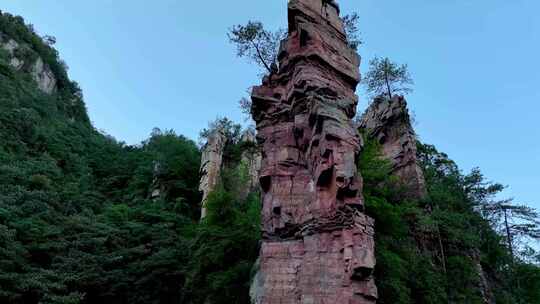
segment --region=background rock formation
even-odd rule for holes
[[[423,198],[426,194],[426,189],[424,175],[417,161],[416,135],[413,128],[407,106],[406,100],[401,96],[395,96],[391,99],[384,97],[376,97],[361,118],[359,127],[369,136],[378,140],[382,147],[382,152],[384,157],[391,161],[392,165],[392,174],[396,175],[405,188],[405,193],[408,198]]]
[[[251,192],[257,189],[259,184],[258,181],[261,162],[261,154],[257,146],[254,131],[248,129],[243,132],[239,138],[229,138],[226,131],[219,126],[210,132],[206,143],[202,150],[201,166],[200,173],[201,177],[199,189],[203,194],[201,213],[201,218],[206,217],[206,209],[204,205],[208,197],[209,193],[213,191],[220,182],[222,173],[224,168],[235,168],[241,170],[238,183],[240,196],[244,199]],[[225,155],[227,149],[234,144],[241,152],[238,159],[230,155]]]
[[[53,93],[56,89],[56,85],[57,81],[51,69],[44,63],[43,59],[36,54],[28,45],[21,44],[12,39],[7,36],[0,33],[0,48],[7,52],[10,58],[9,62],[12,67],[18,71],[23,71],[29,73],[37,84],[40,90],[48,94]]]
[[[219,181],[222,163],[223,153],[227,139],[225,134],[219,128],[212,131],[208,137],[208,140],[202,151],[200,175],[201,177],[199,189],[203,194],[201,206],[201,219],[206,218],[206,210],[205,203],[208,197],[208,194],[215,189]]]
[[[375,303],[377,291],[371,274],[375,264],[373,238],[373,221],[363,213],[362,184],[356,168],[356,156],[362,143],[351,121],[355,114],[357,98],[354,92],[359,80],[359,56],[348,46],[337,6],[330,1],[312,0],[294,0],[289,2],[289,36],[282,43],[279,55],[279,70],[264,78],[262,86],[254,88],[252,94],[252,114],[257,124],[258,138],[263,154],[260,178],[263,203],[262,219],[263,241],[260,257],[260,269],[252,288],[255,303]]]
[[[241,193],[245,196],[249,193],[259,188],[259,172],[261,165],[262,160],[262,156],[259,148],[256,141],[256,136],[253,130],[248,129],[242,134],[241,141],[247,148],[242,152],[240,164],[246,172],[247,182],[241,190]]]

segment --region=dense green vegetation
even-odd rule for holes
[[[50,66],[59,81],[58,90],[50,95],[42,93],[25,70],[16,71],[8,64],[9,54],[0,50],[0,303],[30,304],[155,303],[249,303],[248,291],[252,268],[257,257],[259,244],[260,204],[257,193],[242,194],[240,189],[246,178],[245,167],[239,164],[242,152],[253,147],[239,142],[240,128],[228,120],[217,121],[227,134],[222,183],[207,199],[208,217],[199,223],[200,195],[198,188],[200,150],[194,142],[171,131],[153,130],[147,140],[136,146],[127,145],[95,130],[90,124],[78,85],[68,79],[65,65],[59,60],[57,52],[18,17],[2,13],[0,17],[0,32],[27,46],[24,60],[34,60],[39,56]],[[382,303],[481,303],[476,264],[481,263],[500,303],[540,303],[540,272],[536,266],[526,263],[522,256],[511,257],[504,238],[495,233],[492,222],[478,211],[503,187],[486,182],[478,170],[464,176],[449,158],[428,145],[419,145],[419,153],[428,183],[429,197],[422,201],[401,201],[399,188],[387,162],[379,158],[379,146],[369,139],[360,160],[360,168],[365,180],[365,194],[368,212],[377,220],[377,263],[376,274]],[[161,195],[152,198],[151,193],[158,187]]]
[[[258,202],[255,194],[241,200],[235,192],[223,189],[212,195],[209,201],[209,220],[199,225],[200,194],[198,190],[200,151],[194,142],[171,131],[154,130],[147,140],[136,146],[128,146],[95,130],[90,124],[77,85],[68,80],[64,65],[60,62],[56,51],[39,37],[19,18],[3,13],[0,17],[1,32],[25,45],[50,66],[60,81],[58,91],[51,95],[42,94],[26,70],[16,71],[9,65],[7,52],[0,52],[0,187],[0,303],[203,303],[207,297],[217,298],[213,303],[245,303],[251,267],[258,253]],[[157,183],[163,192],[159,199],[149,199],[151,190]],[[235,155],[239,153],[237,148],[231,147]]]
[[[381,298],[379,303],[484,303],[480,291],[482,286],[478,272],[478,264],[484,269],[486,278],[498,303],[540,303],[540,268],[518,260],[514,264],[502,237],[496,234],[490,222],[480,215],[479,207],[490,203],[490,199],[504,188],[500,185],[487,182],[477,169],[464,176],[453,161],[430,145],[419,144],[418,149],[428,188],[428,197],[422,201],[405,201],[401,199],[400,190],[395,178],[390,175],[391,163],[381,158],[380,145],[374,140],[366,139],[366,145],[359,163],[364,178],[365,196],[368,212],[376,221],[376,244],[377,264],[375,273]]]

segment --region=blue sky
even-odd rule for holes
[[[360,50],[363,60],[362,69],[374,55],[387,56],[400,63],[407,63],[416,82],[415,91],[407,98],[417,120],[417,132],[424,142],[435,144],[441,151],[445,151],[466,171],[478,165],[490,179],[510,186],[505,195],[540,208],[540,58],[540,0],[408,0],[340,0],[344,13],[357,12],[361,18],[360,25],[365,44]],[[231,25],[254,19],[263,21],[269,28],[286,27],[286,0],[189,1],[183,0],[102,0],[84,1],[62,0],[0,0],[0,9],[21,15],[41,33],[57,36],[57,48],[70,67],[70,76],[81,84],[90,116],[96,127],[128,143],[137,143],[147,137],[153,127],[169,128],[194,139],[207,122],[219,116],[226,116],[237,121],[244,120],[236,103],[248,87],[259,82],[257,69],[235,56],[234,49],[227,41],[226,32]],[[365,108],[367,101],[360,88],[361,108]]]

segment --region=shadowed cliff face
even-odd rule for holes
[[[330,1],[312,0],[289,1],[289,35],[282,43],[279,56],[279,70],[263,79],[263,84],[252,91],[252,111],[258,132],[257,138],[262,150],[262,162],[260,176],[263,204],[262,218],[263,242],[260,257],[260,268],[252,287],[252,298],[257,303],[375,303],[378,294],[371,274],[375,264],[373,242],[373,221],[363,213],[362,183],[357,171],[356,157],[360,149],[361,141],[351,121],[355,114],[357,98],[354,92],[359,80],[359,57],[347,44],[337,6]]]
[[[395,96],[391,99],[384,97],[377,97],[362,116],[359,127],[368,136],[375,139],[381,144],[382,148],[383,157],[389,160],[392,164],[392,173],[398,177],[400,182],[404,187],[404,193],[407,198],[420,199],[426,196],[426,189],[424,175],[418,163],[417,158],[416,137],[409,114],[406,100],[401,96]]]

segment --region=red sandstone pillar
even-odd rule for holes
[[[256,303],[269,304],[299,303],[306,304],[347,304],[376,303],[377,293],[372,274],[375,263],[373,221],[363,213],[362,182],[357,170],[356,158],[362,143],[351,121],[354,116],[358,99],[354,92],[359,81],[359,56],[348,46],[338,8],[334,1],[312,0],[291,0],[289,4],[289,36],[281,44],[278,71],[264,78],[262,85],[252,90],[253,116],[257,124],[258,140],[262,147],[263,158],[260,176],[263,205],[262,218],[263,242],[260,257],[260,269],[254,283],[254,299]]]

